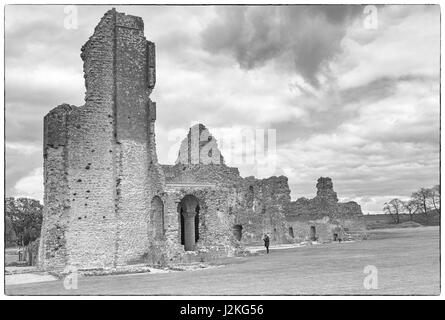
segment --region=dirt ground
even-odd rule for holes
[[[274,250],[272,246],[271,254],[229,259],[219,267],[193,271],[184,271],[168,273],[154,273],[85,277],[79,277],[77,289],[65,290],[62,280],[6,286],[6,294],[11,295],[192,295],[436,295],[440,293],[440,255],[439,246],[440,238],[439,227],[420,227],[415,228],[377,230],[372,232],[369,240],[358,242],[322,244],[304,247]],[[372,283],[377,284],[377,288],[365,289],[364,282],[369,273],[364,273],[364,269],[377,271],[377,276]]]

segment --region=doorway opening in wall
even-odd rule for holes
[[[242,225],[238,224],[233,226],[233,234],[236,240],[241,241],[242,237],[242,229],[243,229]]]
[[[289,227],[289,236],[293,238],[294,238],[294,232],[292,227]]]
[[[181,232],[181,245],[184,245],[185,241],[184,240],[184,225],[183,210],[184,209],[180,208],[180,218],[181,230],[180,228]]]
[[[195,197],[191,195],[187,195],[182,199],[179,207],[181,239],[181,244],[184,245],[186,251],[193,251],[196,243],[199,239],[199,213],[200,209],[198,201]]]
[[[199,206],[198,204],[196,211],[197,212],[195,216],[195,241],[196,243],[199,239],[199,216],[200,218],[199,213]]]
[[[311,226],[310,229],[310,240],[312,241],[316,241],[316,230],[315,226]]]
[[[199,239],[199,205],[197,208],[197,213],[195,216],[195,241],[196,243]],[[181,224],[181,244],[183,245],[185,244],[184,239],[184,220],[182,207],[180,212]]]

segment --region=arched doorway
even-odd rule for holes
[[[164,235],[164,206],[162,201],[159,196],[154,196],[151,202],[150,223],[150,227],[149,231],[152,236],[156,239],[162,239]]]
[[[289,227],[289,236],[293,238],[294,238],[294,234],[293,227]]]
[[[242,225],[238,224],[236,225],[234,225],[232,229],[233,230],[233,234],[236,240],[241,241],[242,237],[242,229],[243,229]]]
[[[185,251],[191,251],[195,250],[195,245],[199,238],[199,203],[196,197],[191,195],[187,195],[181,200],[180,205],[180,212],[181,234],[181,244],[184,245]]]
[[[195,241],[196,243],[199,239],[199,211],[200,209],[199,204],[196,209],[195,222]],[[180,205],[179,214],[180,212],[181,236],[181,244],[184,245],[185,245],[184,234],[184,219],[182,207]]]
[[[310,239],[311,241],[315,241],[317,240],[316,233],[316,228],[315,226],[311,226],[310,229]]]

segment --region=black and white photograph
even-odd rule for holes
[[[320,296],[332,297],[385,296],[441,298],[441,6],[437,4],[210,4],[30,4],[4,4],[4,187],[3,296],[9,299],[46,296],[107,297],[119,296],[170,297],[251,297],[255,298]],[[262,316],[264,306],[257,304],[241,309],[198,309],[186,304],[178,313],[216,318],[239,312]]]

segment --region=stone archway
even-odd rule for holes
[[[292,238],[294,238],[294,232],[293,227],[289,227],[289,236]]]
[[[316,228],[315,226],[311,226],[310,229],[310,239],[311,241],[315,241],[317,240],[316,233]]]
[[[195,245],[199,238],[199,204],[198,200],[195,196],[191,195],[187,195],[180,201],[180,210],[181,232],[181,244],[183,244],[186,251],[195,251]]]
[[[164,235],[164,205],[160,197],[156,196],[152,199],[151,203],[150,222],[150,234],[156,239],[162,239]]]
[[[234,225],[232,229],[233,233],[234,236],[236,240],[241,241],[242,237],[242,230],[243,228],[241,224],[237,224],[235,225]]]

